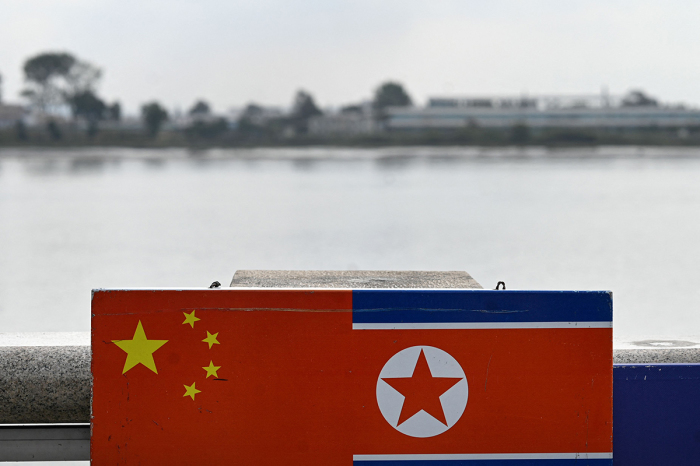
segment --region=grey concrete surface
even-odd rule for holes
[[[91,392],[90,345],[82,346],[0,346],[0,424],[49,423],[62,423],[89,422]]]
[[[646,348],[632,349],[620,349],[614,348],[614,364],[644,364],[677,363],[700,363],[700,348],[674,348],[670,349],[664,348],[660,348],[650,349]]]
[[[428,288],[433,289],[442,288],[482,289],[481,285],[466,272],[462,271],[315,271],[240,270],[235,272],[230,287],[297,288]]]
[[[700,363],[700,337],[697,336],[680,339],[663,339],[647,338],[631,340],[618,339],[614,343],[614,364],[648,364],[671,363]]]

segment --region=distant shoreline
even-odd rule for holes
[[[128,160],[268,160],[312,161],[333,160],[342,161],[365,160],[387,161],[412,159],[434,161],[468,160],[483,161],[514,160],[620,160],[679,159],[700,160],[700,147],[626,146],[607,146],[555,148],[540,146],[394,146],[367,148],[336,146],[323,146],[228,148],[204,148],[200,149],[180,147],[135,148],[116,146],[100,146],[50,147],[46,146],[0,147],[0,159],[43,159]]]
[[[0,148],[44,147],[49,148],[97,148],[112,147],[154,149],[159,148],[199,150],[212,149],[278,149],[335,147],[350,149],[373,149],[399,147],[463,147],[500,148],[505,147],[589,150],[604,147],[700,148],[700,128],[668,128],[654,127],[632,130],[622,130],[574,128],[530,128],[523,126],[512,128],[493,128],[467,127],[455,130],[387,131],[364,134],[340,134],[330,135],[272,133],[261,131],[228,130],[220,134],[198,133],[187,130],[164,130],[150,135],[145,131],[133,129],[123,130],[104,128],[90,134],[75,125],[55,127],[53,132],[41,127],[31,127],[21,131],[17,128],[7,128],[0,130]]]

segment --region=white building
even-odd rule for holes
[[[19,121],[23,121],[27,115],[25,108],[19,105],[4,105],[0,103],[0,129],[12,127]]]
[[[680,107],[652,106],[622,106],[620,97],[602,96],[550,96],[528,97],[448,98],[431,98],[427,107],[395,107],[387,109],[387,129],[400,130],[456,129],[472,126],[488,128],[504,128],[523,125],[533,128],[647,128],[657,127],[679,128],[700,126],[700,110]]]
[[[342,113],[312,117],[309,121],[308,130],[309,134],[317,136],[334,136],[351,135],[349,136],[372,134],[380,131],[381,127],[371,116],[357,112],[351,112],[349,113]]]

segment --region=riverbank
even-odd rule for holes
[[[314,161],[330,160],[343,161],[364,160],[386,162],[406,160],[445,161],[473,160],[478,161],[521,160],[589,160],[700,159],[700,147],[618,146],[577,147],[513,146],[488,147],[482,146],[398,146],[367,148],[332,146],[225,148],[182,148],[178,147],[144,148],[89,146],[64,147],[28,146],[24,147],[0,147],[0,158],[11,159],[67,159],[81,161],[140,160],[148,161],[169,160],[271,160]]]
[[[0,130],[0,148],[42,147],[59,148],[90,147],[165,148],[209,149],[214,148],[271,148],[322,147],[373,148],[403,146],[420,146],[443,147],[456,146],[501,147],[506,146],[564,148],[586,148],[606,146],[700,147],[700,128],[649,128],[633,130],[591,129],[533,129],[523,126],[511,128],[466,128],[450,131],[385,131],[372,134],[335,135],[288,134],[277,132],[247,131],[236,129],[227,129],[220,133],[193,132],[188,129],[166,129],[152,137],[138,128],[120,129],[102,129],[91,135],[73,125],[66,125],[52,132],[42,127],[25,128],[20,131],[16,128],[7,128]]]

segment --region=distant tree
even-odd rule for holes
[[[290,117],[291,122],[295,133],[300,134],[306,133],[308,129],[308,122],[311,117],[322,115],[322,111],[317,106],[312,96],[305,91],[299,90],[295,96]]]
[[[142,106],[141,114],[148,133],[151,137],[155,137],[158,133],[163,125],[168,119],[168,113],[158,102],[152,102]]]
[[[105,113],[105,119],[113,121],[120,121],[122,112],[121,110],[121,106],[119,102],[116,102],[111,105],[107,106]]]
[[[264,112],[264,108],[257,104],[253,103],[249,103],[245,108],[241,114],[239,119],[246,119],[253,123],[257,123],[259,119],[263,116]]]
[[[237,123],[238,131],[242,133],[250,133],[259,131],[262,127],[264,116],[264,107],[254,103],[249,103],[240,115]]]
[[[199,116],[206,116],[211,113],[211,109],[209,104],[202,100],[198,100],[192,107],[188,112],[189,115],[194,117]]]
[[[18,120],[15,124],[15,132],[17,140],[22,141],[24,141],[23,142],[28,140],[28,135],[26,126],[23,120]]]
[[[63,97],[60,86],[57,82],[66,76],[76,60],[72,55],[64,53],[44,53],[27,60],[23,68],[25,80],[31,86],[21,92],[26,97],[37,107],[40,112],[45,114],[50,107],[59,105],[63,102]]]
[[[24,65],[23,69],[27,80],[42,84],[46,84],[53,78],[66,76],[77,60],[73,55],[66,53],[43,53],[27,60]]]
[[[268,140],[274,139],[290,127],[291,122],[291,118],[286,116],[281,112],[273,108],[266,108],[260,105],[253,103],[249,103],[241,114],[237,122],[237,133],[245,139]]]
[[[351,105],[347,105],[340,108],[340,113],[343,114],[360,114],[364,111],[363,110],[362,106],[357,104],[349,104]]]
[[[83,119],[86,123],[88,136],[92,137],[97,133],[99,121],[104,119],[107,108],[107,105],[91,91],[87,91],[79,92],[69,97],[68,99],[74,118],[79,119]]]
[[[48,121],[47,126],[47,131],[51,139],[56,141],[62,139],[62,132],[60,128],[56,122],[53,119]]]
[[[69,53],[42,53],[27,60],[23,66],[24,76],[28,86],[22,93],[43,115],[64,104],[68,104],[70,99],[78,94],[89,91],[94,92],[102,72],[96,67],[87,62],[81,61]]]
[[[297,119],[307,120],[311,117],[321,115],[322,111],[317,106],[312,96],[308,93],[300,89],[295,96],[292,108],[291,117]]]
[[[225,133],[228,129],[228,121],[224,118],[218,118],[210,122],[201,120],[195,121],[192,125],[185,129],[185,134],[196,139],[213,139]]]
[[[102,70],[87,62],[76,59],[65,78],[67,85],[66,96],[69,97],[72,95],[89,91],[95,92],[97,84],[98,84],[102,76]]]
[[[655,107],[659,105],[658,100],[654,98],[647,95],[644,91],[640,90],[632,90],[623,98],[622,103],[622,107],[627,107],[654,106]]]
[[[412,106],[412,100],[411,98],[400,83],[392,82],[384,82],[375,92],[373,103],[374,109],[381,112],[387,107],[392,106]]]

